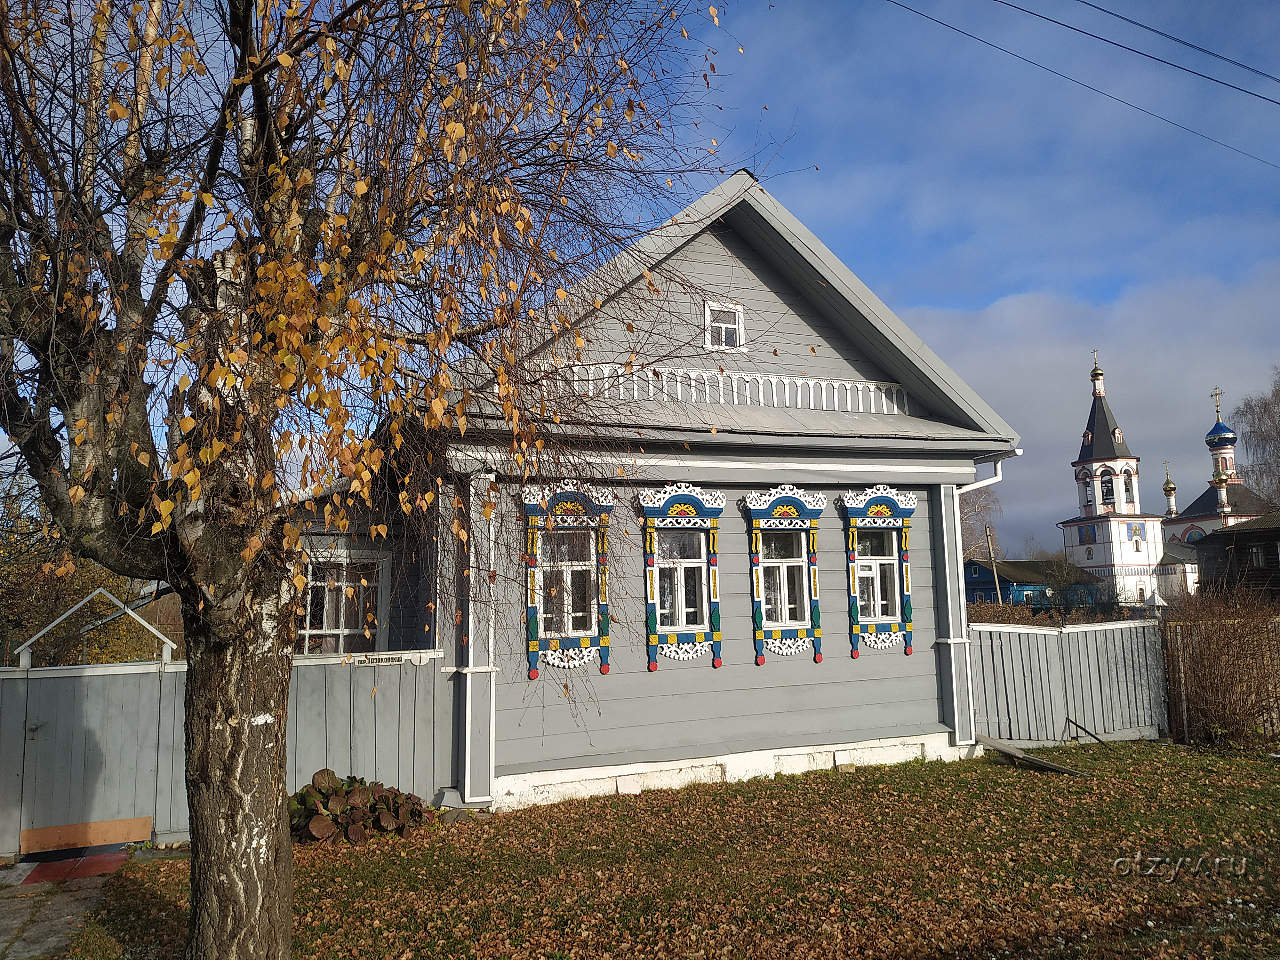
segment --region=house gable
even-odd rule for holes
[[[577,326],[589,343],[577,361],[603,370],[609,363],[630,365],[612,396],[623,401],[666,399],[720,404],[721,429],[783,433],[796,429],[829,435],[940,440],[982,452],[1013,447],[1018,435],[807,229],[742,170],[673,219],[668,226],[642,239],[592,277],[583,290],[613,289],[614,295],[582,297],[586,316]],[[708,303],[743,307],[746,349],[709,352],[704,344],[704,309]],[[627,422],[659,424],[664,416],[651,416],[632,406]],[[715,425],[715,417],[693,417],[690,426]]]

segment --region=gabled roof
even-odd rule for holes
[[[1098,578],[1084,569],[1075,565],[1058,561],[1020,560],[996,560],[995,565],[997,573],[1001,580],[1012,584],[1031,585],[1051,584],[1066,579],[1067,583],[1074,585],[1092,584],[1100,582]],[[968,560],[967,564],[972,564],[989,573],[991,568],[990,561],[980,560]]]
[[[1243,483],[1229,483],[1227,487],[1227,498],[1232,514],[1252,517],[1270,513],[1274,508],[1270,503]],[[1193,502],[1175,516],[1176,521],[1210,518],[1216,518],[1218,513],[1217,491],[1214,487],[1208,486]]]
[[[1115,438],[1120,428],[1105,395],[1101,394],[1094,397],[1076,463],[1101,460],[1133,458],[1121,431],[1119,441]]]
[[[1270,510],[1269,512],[1250,520],[1214,531],[1194,543],[1199,544],[1211,538],[1222,540],[1228,539],[1237,534],[1265,534],[1275,531],[1280,531],[1280,511]]]
[[[1163,554],[1158,562],[1158,566],[1170,566],[1188,564],[1193,564],[1197,562],[1194,545],[1174,540],[1165,542]]]
[[[850,339],[873,353],[876,364],[905,388],[909,396],[943,420],[1012,449],[1020,439],[1014,429],[948,366],[835,255],[816,236],[761,186],[751,173],[741,169],[675,216],[665,226],[646,235],[603,267],[582,287],[602,289],[604,284],[619,291],[651,271],[714,222],[724,222],[765,257],[821,310],[836,321]]]

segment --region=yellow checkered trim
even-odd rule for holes
[[[713,642],[722,642],[722,633],[719,631],[717,631],[712,634],[712,638]]]
[[[528,652],[537,652],[539,649],[539,645],[538,641],[530,641],[528,644]]]

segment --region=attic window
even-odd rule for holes
[[[709,350],[736,351],[745,350],[745,338],[744,309],[741,305],[706,302],[704,315],[705,325],[705,347]]]

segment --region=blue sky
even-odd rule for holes
[[[1204,488],[1210,465],[1202,437],[1214,420],[1208,392],[1220,382],[1230,404],[1267,384],[1280,356],[1280,170],[1244,158],[878,0],[847,2],[719,3],[725,41],[718,42],[725,157],[746,161],[767,186],[1020,431],[1026,453],[1006,471],[1000,532],[1010,555],[1020,554],[1030,537],[1051,548],[1062,544],[1055,521],[1074,515],[1076,497],[1070,469],[1089,408],[1090,348],[1099,349],[1112,405],[1141,464],[1143,507],[1160,513],[1164,458],[1170,460],[1184,506]],[[987,0],[909,0],[912,6],[1280,165],[1280,108],[1107,46]],[[1280,76],[1280,10],[1273,0],[1196,2],[1101,0],[1101,5]],[[1025,6],[1279,99],[1280,86],[1115,20],[1072,0],[1019,0]]]

